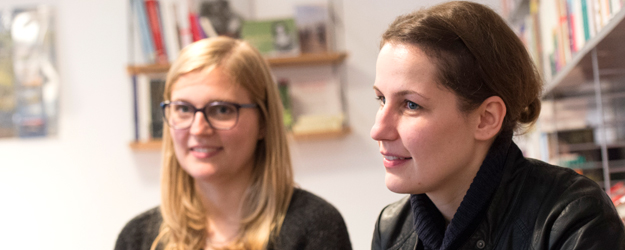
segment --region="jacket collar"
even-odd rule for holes
[[[414,194],[410,196],[410,201],[414,218],[414,223],[415,229],[420,240],[426,249],[455,249],[470,236],[484,216],[492,197],[500,183],[504,172],[504,167],[506,160],[508,151],[512,142],[512,132],[500,134],[495,140],[491,146],[483,162],[450,224],[445,229],[445,221],[442,215],[426,194]]]

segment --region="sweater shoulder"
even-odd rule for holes
[[[343,219],[339,211],[331,204],[322,198],[305,190],[301,189],[295,188],[292,197],[291,202],[286,215],[285,222],[290,221],[297,221],[297,223],[307,222],[311,224],[310,226],[318,225],[319,224],[317,220],[322,218],[325,220],[338,220],[342,222]]]
[[[336,249],[347,250],[351,249],[351,245],[346,225],[343,218],[338,210],[328,202],[320,197],[307,191],[295,187],[290,204],[279,234],[278,249]]]
[[[116,242],[115,250],[124,250],[129,249],[146,250],[150,249],[152,243],[158,235],[162,221],[162,219],[159,207],[155,207],[144,212],[136,216],[127,223],[121,231]]]

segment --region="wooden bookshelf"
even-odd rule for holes
[[[267,60],[270,66],[275,67],[294,66],[307,65],[305,66],[312,65],[337,64],[342,63],[347,56],[347,53],[343,52],[335,52],[337,53],[332,53],[302,54],[298,56],[292,57],[284,57],[268,58]]]
[[[152,151],[161,150],[162,145],[162,141],[160,140],[153,140],[149,141],[140,141],[142,142],[137,141],[131,142],[129,146],[134,151]]]
[[[344,61],[347,57],[347,52],[333,52],[332,53],[302,54],[298,56],[267,58],[267,61],[271,67],[303,66],[318,65],[338,64]],[[131,65],[127,66],[127,71],[129,75],[162,73],[166,73],[170,69],[170,64],[150,64],[148,65]]]
[[[599,62],[598,64],[601,78],[617,77],[624,74],[625,70],[625,46],[623,46],[625,39],[625,8],[623,8],[593,37],[585,43],[584,47],[578,51],[564,67],[554,75],[551,81],[546,82],[543,94],[542,96],[553,95],[557,98],[561,96],[579,95],[587,94],[594,95],[594,90],[592,85],[593,77],[593,68],[591,52],[596,49]]]
[[[621,131],[625,126],[622,106],[625,101],[625,48],[625,8],[616,9],[601,7],[600,11],[594,8],[578,10],[574,8],[572,12],[566,12],[566,22],[575,17],[582,17],[565,26],[553,20],[563,21],[563,13],[557,10],[559,2],[537,1],[537,6],[532,7],[533,0],[501,0],[507,3],[514,3],[507,21],[517,28],[526,25],[536,25],[539,32],[527,41],[540,41],[539,52],[543,62],[542,68],[544,80],[544,87],[542,95],[543,111],[539,119],[539,130],[540,136],[548,135],[552,138],[541,142],[544,160],[549,161],[566,163],[567,154],[582,157],[586,162],[570,167],[587,170],[601,170],[600,176],[594,178],[608,193],[613,180],[624,181],[623,175],[614,174],[622,172],[624,159],[620,152],[625,144],[625,138]],[[558,133],[578,129],[592,129],[592,139],[584,142],[569,144],[560,139]],[[564,36],[564,43],[562,37],[553,37],[545,41],[540,37]],[[598,25],[592,22],[599,19],[606,21]],[[572,34],[585,33],[583,39]],[[578,42],[583,42],[583,47],[572,46]],[[610,17],[603,16],[610,11]],[[536,19],[529,15],[538,15]],[[589,22],[584,18],[592,18]],[[612,151],[608,158],[608,150]]]
[[[346,136],[351,133],[351,128],[347,127],[344,127],[339,130],[323,131],[307,133],[302,133],[296,134],[289,132],[287,136],[292,139],[296,141],[304,141],[321,140],[337,138],[341,138]],[[162,140],[151,140],[153,141],[131,142],[129,147],[134,151],[157,151],[162,149]]]
[[[320,140],[325,139],[340,138],[345,136],[351,133],[351,129],[348,127],[343,127],[340,129],[336,130],[322,131],[318,132],[302,133],[289,133],[289,136],[293,138],[293,139],[297,141]]]
[[[170,66],[170,64],[150,64],[148,65],[131,65],[127,66],[127,71],[129,75],[148,74],[161,73],[165,73],[169,70]]]

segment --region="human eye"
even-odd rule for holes
[[[405,108],[407,108],[409,110],[417,110],[421,108],[421,106],[414,102],[407,100],[405,102]]]
[[[175,113],[183,114],[190,113],[192,108],[185,104],[173,104],[173,106]]]
[[[385,106],[383,105],[387,102],[386,101],[385,97],[380,95],[381,96],[377,96],[376,99],[377,100],[378,100],[381,106]]]
[[[214,119],[221,120],[226,120],[235,117],[237,112],[235,107],[231,105],[223,104],[217,104],[219,105],[210,106],[207,111],[209,117]]]

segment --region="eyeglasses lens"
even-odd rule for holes
[[[215,129],[221,129],[223,130],[232,128],[236,124],[238,117],[238,110],[236,106],[228,104],[214,104],[206,107],[203,113],[205,118],[208,120],[210,126]],[[192,126],[195,116],[195,108],[189,104],[179,103],[172,103],[166,106],[164,111],[165,117],[169,125],[176,129],[186,129]]]

